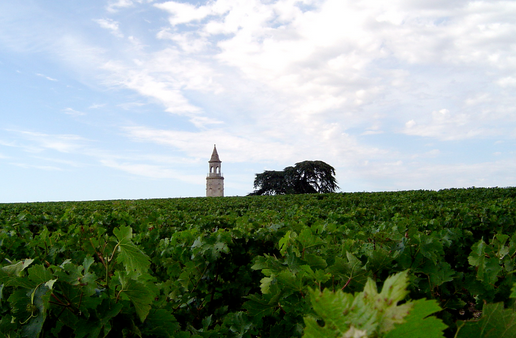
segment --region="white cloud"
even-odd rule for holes
[[[480,184],[474,173],[490,165],[501,166],[509,151],[498,148],[484,151],[487,157],[499,151],[501,161],[456,165],[458,173],[440,178],[440,173],[454,169],[441,141],[490,140],[513,141],[516,120],[515,71],[516,3],[505,1],[469,1],[455,0],[417,1],[395,0],[384,4],[374,0],[349,1],[337,0],[250,0],[170,1],[143,6],[150,1],[120,0],[109,2],[105,18],[94,21],[104,29],[95,32],[105,35],[127,36],[113,44],[113,39],[98,38],[73,26],[40,24],[20,29],[8,15],[0,13],[0,20],[10,34],[0,32],[0,44],[13,51],[45,56],[68,70],[71,77],[55,74],[61,81],[51,86],[57,88],[61,82],[75,79],[98,91],[109,90],[110,102],[98,96],[93,99],[85,97],[85,91],[73,93],[81,103],[68,96],[64,107],[83,107],[85,102],[104,100],[109,108],[110,124],[130,126],[122,131],[129,141],[144,142],[147,158],[136,150],[132,153],[110,149],[86,149],[87,140],[66,138],[65,132],[20,134],[14,143],[27,151],[40,152],[50,149],[89,156],[112,168],[139,176],[168,178],[182,171],[157,155],[164,146],[183,153],[185,159],[195,160],[207,157],[214,142],[224,151],[224,161],[278,169],[304,159],[321,159],[339,168],[339,175],[371,183],[372,188],[417,188],[427,177],[435,186],[464,183]],[[72,115],[84,114],[71,108],[62,111]],[[80,119],[90,122],[102,111]],[[499,168],[491,174],[501,178],[505,171]],[[154,102],[162,106],[148,115]],[[409,147],[400,140],[415,140]],[[186,164],[178,156],[171,161]],[[471,162],[481,162],[473,153]],[[425,137],[427,141],[405,135]],[[91,17],[83,21],[93,25]],[[87,109],[101,108],[94,104]],[[51,81],[55,79],[39,74]]]
[[[430,66],[440,72],[441,67],[461,65],[485,70],[485,64],[493,70],[500,66],[481,56],[467,59],[481,49],[477,46],[503,38],[515,27],[507,14],[514,9],[501,1],[484,6],[459,2],[426,5],[395,1],[386,6],[373,1],[350,3],[337,0],[319,1],[283,1],[265,2],[256,0],[243,2],[215,0],[201,5],[171,1],[153,5],[169,14],[170,27],[163,27],[157,35],[158,39],[169,41],[175,45],[147,54],[140,54],[135,64],[112,60],[104,64],[103,69],[110,73],[109,84],[134,90],[163,104],[169,113],[188,116],[194,127],[205,128],[223,123],[231,126],[234,112],[226,111],[225,119],[199,105],[208,93],[212,99],[228,99],[228,105],[235,104],[239,97],[247,98],[254,89],[255,102],[273,102],[267,107],[280,110],[260,113],[259,117],[247,114],[248,122],[256,124],[263,133],[280,134],[271,123],[265,122],[270,118],[308,130],[336,123],[343,130],[387,118],[404,118],[403,113],[378,113],[382,106],[397,110],[416,96],[434,100],[445,97],[444,81],[456,81],[452,78],[427,79],[415,72],[414,65]],[[463,97],[463,103],[470,106],[467,112],[455,104],[447,104],[454,111],[453,118],[441,119],[435,116],[428,120],[426,109],[411,110],[408,120],[418,124],[415,128],[405,128],[404,133],[444,139],[461,139],[496,134],[496,130],[482,126],[475,120],[490,121],[486,116],[487,105],[498,98],[489,93],[469,93]],[[496,44],[499,60],[510,60],[510,45]],[[376,134],[387,131],[366,129],[363,134]],[[462,127],[456,136],[452,128],[458,125]],[[490,81],[490,75],[483,75],[483,81]],[[482,29],[490,34],[475,34]],[[386,61],[386,67],[379,66]]]
[[[114,36],[121,38],[125,37],[124,36],[120,31],[118,22],[111,19],[95,19],[94,21],[98,23],[101,28],[109,30]]]
[[[117,105],[123,109],[127,110],[131,110],[135,108],[136,107],[140,107],[145,106],[145,103],[141,102],[128,102],[126,103],[122,103]]]
[[[469,106],[473,106],[485,103],[489,103],[492,101],[491,97],[489,93],[478,93],[475,95],[473,95],[466,99],[465,104]]]
[[[100,162],[105,166],[127,172],[131,174],[153,178],[159,179],[160,178],[170,178],[179,177],[178,173],[170,169],[155,165],[144,164],[126,163],[119,163],[115,161],[111,160],[101,160]]]
[[[242,136],[234,135],[221,130],[215,130],[213,129],[201,132],[174,131],[172,130],[160,130],[143,127],[126,127],[124,129],[129,137],[137,141],[154,143],[168,145],[188,154],[190,156],[200,158],[205,157],[210,150],[209,148],[213,142],[217,143],[219,147],[224,149],[226,161],[231,162],[260,161],[282,161],[286,158],[292,158],[293,147],[279,143],[257,139],[253,140],[251,136],[247,138]]]
[[[58,80],[47,76],[39,73],[38,73],[35,75],[42,77],[43,77],[50,81],[58,81]]]
[[[221,123],[214,118],[203,116],[203,109],[190,102],[189,98],[185,95],[186,91],[219,93],[223,88],[213,80],[218,75],[209,65],[192,58],[182,57],[175,49],[167,49],[148,55],[146,59],[139,60],[139,65],[133,65],[112,61],[104,64],[103,69],[110,73],[107,83],[113,86],[121,86],[134,90],[143,96],[151,98],[164,105],[167,112],[191,117],[193,124],[198,125],[203,122],[212,123]]]
[[[199,38],[195,32],[187,32],[179,33],[171,32],[171,29],[165,28],[160,31],[157,35],[157,39],[168,39],[174,41],[184,52],[189,53],[195,53],[204,51],[208,47],[209,43],[207,39],[203,38]]]
[[[106,106],[105,102],[104,104],[93,104],[88,107],[88,109],[98,109]]]
[[[421,158],[434,158],[438,157],[441,153],[442,152],[438,149],[432,149],[432,150],[425,152],[421,154],[416,154],[411,156],[412,159]]]
[[[462,113],[456,114],[452,113],[447,109],[439,109],[441,110],[431,112],[431,119],[429,122],[420,124],[413,120],[408,121],[405,125],[404,133],[408,135],[437,138],[444,141],[468,139],[473,138],[483,138],[495,135],[499,132],[487,127],[482,127],[482,124],[476,123],[479,121],[472,121],[472,116]]]
[[[76,161],[67,160],[65,159],[55,158],[45,157],[35,156],[32,158],[34,158],[45,161],[62,164],[73,167],[80,167],[84,166],[84,164]]]
[[[147,47],[141,40],[136,37],[132,36],[130,36],[129,35],[128,40],[134,48],[135,50],[140,51],[144,50],[145,47]]]
[[[121,162],[110,159],[99,160],[103,166],[122,171],[133,175],[145,177],[153,179],[176,179],[193,184],[199,184],[199,182],[204,182],[206,176],[202,175],[190,175],[182,173],[160,165],[149,164],[145,163],[135,163],[134,161],[126,162]]]
[[[110,1],[110,2],[107,7],[107,10],[110,12],[116,12],[120,9],[122,9],[132,7],[134,6],[134,1],[130,0],[116,0],[114,1]]]
[[[360,172],[359,176],[353,179],[361,179],[363,187],[368,185],[376,190],[391,190],[440,189],[458,187],[514,186],[516,163],[513,159],[507,159],[474,163],[439,163],[431,160],[427,157],[414,157],[423,161],[398,161],[390,163],[381,162],[365,164],[352,171],[353,176]],[[350,185],[354,182],[344,175],[340,185],[345,189],[346,185]]]
[[[168,12],[172,15],[169,20],[172,26],[180,24],[187,23],[193,21],[198,21],[203,19],[211,13],[210,7],[206,6],[201,6],[197,7],[193,5],[187,3],[183,3],[172,1],[170,1],[154,5],[157,7]]]
[[[25,140],[22,144],[15,144],[14,146],[22,148],[30,152],[41,152],[47,149],[54,150],[63,153],[68,153],[76,151],[82,148],[83,144],[86,140],[80,136],[68,134],[60,134],[56,135],[27,131],[20,131],[10,130],[18,135]],[[26,141],[33,142],[27,145]]]
[[[159,144],[169,146],[185,153],[187,157],[204,158],[211,152],[210,145],[216,143],[218,149],[223,149],[225,162],[236,163],[274,163],[279,167],[292,164],[304,160],[323,160],[337,167],[355,166],[359,163],[369,158],[390,158],[389,153],[378,148],[361,145],[352,137],[346,134],[337,126],[326,126],[320,129],[316,126],[309,130],[300,130],[293,124],[294,129],[286,128],[281,124],[274,131],[284,130],[283,135],[276,137],[269,132],[263,133],[252,127],[247,126],[237,131],[224,129],[210,129],[198,132],[193,132],[157,129],[141,126],[126,127],[124,130],[129,138],[135,141]],[[301,133],[294,139],[288,133]]]
[[[194,114],[200,112],[199,108],[189,103],[181,91],[181,83],[177,83],[175,79],[170,77],[167,73],[163,74],[152,74],[144,68],[142,70],[126,68],[125,66],[111,62],[104,65],[104,69],[112,73],[110,81],[110,84],[125,87],[136,91],[144,96],[154,98],[165,106],[168,112],[179,114]]]
[[[49,166],[35,165],[23,163],[11,163],[9,164],[14,165],[25,169],[29,169],[33,168],[42,170],[51,171],[63,171],[63,169],[58,167],[53,166]]]
[[[516,87],[516,77],[508,76],[509,77],[505,77],[498,80],[497,83],[500,86],[504,88],[511,87]]]
[[[63,112],[68,115],[75,116],[82,116],[86,115],[86,113],[75,110],[71,108],[67,108],[63,109]]]

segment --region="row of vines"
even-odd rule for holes
[[[516,259],[516,188],[472,188],[451,190],[177,199],[0,204],[0,337],[435,337],[516,337],[516,316],[514,310]]]

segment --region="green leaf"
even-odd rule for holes
[[[482,240],[481,240],[472,246],[472,250],[468,258],[468,262],[473,266],[477,267],[477,279],[481,281],[485,282],[489,284],[494,284],[498,279],[498,274],[502,271],[502,267],[500,264],[500,260],[496,256],[494,250],[490,247]]]
[[[27,298],[27,309],[30,309],[30,316],[26,323],[22,328],[22,337],[38,338],[41,331],[47,315],[47,311],[50,294],[48,294],[49,289],[45,286],[39,286],[32,290],[31,290],[26,294]]]
[[[303,263],[298,254],[294,252],[294,250],[290,246],[287,250],[286,257],[286,261],[287,265],[291,272],[295,274],[298,273]]]
[[[287,292],[294,290],[297,291],[301,291],[304,289],[303,282],[301,279],[296,278],[295,274],[287,270],[280,272],[277,276],[278,284],[282,286],[282,289]]]
[[[311,228],[307,227],[302,230],[297,238],[297,241],[301,244],[303,249],[306,249],[324,244],[324,241],[320,238],[318,236],[314,235]]]
[[[297,237],[297,233],[289,230],[279,241],[280,254],[284,255],[287,253],[287,249],[293,247],[293,251],[295,252],[297,256],[301,256],[300,255],[298,248],[293,244],[295,244],[295,240]]]
[[[86,256],[84,259],[83,264],[84,270],[84,274],[87,274],[89,270],[89,269],[94,262],[94,258],[90,256]]]
[[[516,298],[516,283],[514,283],[511,289],[511,292],[510,297],[512,298]]]
[[[113,304],[108,299],[104,299],[102,303],[97,309],[98,312],[96,316],[98,318],[90,318],[90,320],[81,320],[73,327],[76,337],[77,338],[81,338],[86,337],[91,338],[106,337],[112,329],[111,320],[121,312],[123,305],[121,302]],[[101,334],[102,330],[104,334]]]
[[[434,317],[427,317],[430,315],[441,310],[441,309],[435,300],[426,300],[422,299],[412,302],[413,306],[408,316],[404,318],[405,322],[395,326],[394,330],[388,332],[383,338],[432,338],[443,337],[443,330],[447,327],[441,320]]]
[[[367,278],[368,271],[364,267],[359,259],[351,253],[346,252],[346,259],[339,257],[336,258],[334,263],[327,271],[331,273],[337,277],[341,277],[345,280],[352,280],[362,285],[366,282]]]
[[[436,263],[432,261],[428,260],[418,271],[422,272],[428,276],[432,286],[439,286],[446,282],[453,281],[453,277],[456,273],[447,262],[440,262]]]
[[[412,306],[412,303],[406,303],[398,306],[397,303],[405,298],[408,293],[406,289],[408,285],[408,271],[404,271],[387,278],[384,283],[381,293],[377,293],[376,283],[369,278],[364,288],[363,297],[367,305],[369,305],[380,313],[377,319],[380,332],[386,332],[392,330],[395,324],[403,322],[403,318],[408,314]]]
[[[305,317],[306,328],[303,338],[320,337],[342,337],[350,332],[365,331],[369,333],[373,333],[377,330],[378,324],[377,317],[379,312],[364,303],[364,299],[360,294],[353,298],[353,295],[340,291],[334,293],[326,289],[321,292],[315,291],[310,291],[310,298],[314,312],[320,316],[322,323],[318,323],[317,318],[309,317]]]
[[[171,337],[175,337],[175,332],[181,328],[177,321],[175,317],[169,312],[164,309],[158,309],[156,310],[151,310],[146,319],[145,324],[142,328],[142,334],[145,336]]]
[[[273,314],[277,306],[275,303],[271,303],[269,299],[263,298],[257,296],[252,294],[246,297],[249,300],[243,304],[243,308],[244,308],[248,311],[248,315],[251,317],[261,318],[265,316],[269,316]]]
[[[389,332],[389,338],[400,337],[442,337],[442,330],[447,327],[439,320],[433,317],[424,318],[440,309],[436,302],[423,300],[397,305],[409,293],[406,289],[408,285],[408,273],[405,271],[387,278],[380,293],[377,292],[377,287],[373,280],[368,279],[363,291],[354,295],[348,294],[341,291],[331,292],[327,289],[321,292],[310,290],[310,298],[313,309],[319,318],[310,316],[304,318],[306,326],[304,338],[327,337],[337,338],[346,337],[376,337]],[[431,327],[428,331],[438,335],[429,335],[413,336],[414,332],[418,327]]]
[[[38,337],[41,331],[47,315],[47,310],[49,306],[49,299],[50,295],[49,290],[45,285],[38,285],[37,287],[28,290],[23,288],[19,288],[12,292],[8,299],[11,309],[12,320],[21,324],[21,335],[24,337]]]
[[[492,258],[490,258],[486,260],[484,271],[484,273],[481,279],[479,279],[489,284],[495,284],[498,280],[498,276],[500,272],[501,272],[503,268],[500,264],[500,260],[496,257]]]
[[[230,331],[234,333],[236,337],[240,338],[244,337],[247,332],[253,327],[253,323],[249,318],[244,312],[238,311],[240,312],[232,313],[228,314],[224,320],[224,324],[228,326]]]
[[[422,255],[427,258],[434,261],[438,261],[440,257],[444,254],[443,246],[439,239],[433,236],[425,236],[421,234],[417,234],[419,235],[420,245],[419,249],[420,249]]]
[[[304,256],[304,260],[309,264],[312,269],[323,269],[327,267],[327,261],[320,256],[319,256],[312,254],[307,254]]]
[[[45,283],[50,280],[53,279],[53,274],[42,265],[34,265],[27,270],[28,272],[28,277],[29,279],[37,284],[41,284]]]
[[[375,250],[371,250],[367,253],[368,259],[365,267],[369,270],[373,272],[377,272],[389,267],[392,263],[393,258],[389,254],[387,250],[380,248]]]
[[[504,309],[504,306],[502,302],[494,304],[486,304],[483,306],[482,317],[478,320],[462,322],[458,322],[458,328],[456,338],[487,338],[510,337],[516,337],[516,313],[509,309]]]
[[[6,266],[2,267],[1,270],[10,276],[16,276],[20,277],[21,276],[21,272],[31,265],[34,260],[32,259],[25,259],[13,264]]]
[[[396,303],[404,299],[408,292],[406,289],[408,285],[408,271],[403,271],[387,278],[385,282],[379,295],[381,299],[389,299],[390,302]]]
[[[146,272],[150,265],[150,258],[143,252],[131,241],[132,235],[132,229],[126,226],[122,226],[118,228],[115,228],[113,232],[118,240],[117,244],[118,248],[117,262],[118,262],[124,265],[127,271],[136,271],[140,273]]]
[[[270,290],[271,283],[275,283],[276,281],[275,275],[271,277],[265,277],[260,280],[260,287],[262,294],[267,294],[271,291]]]
[[[122,286],[120,292],[126,295],[130,299],[134,306],[137,314],[142,322],[144,322],[151,308],[151,305],[154,299],[155,295],[148,286],[135,280],[127,278],[120,278]]]

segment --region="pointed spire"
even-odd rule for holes
[[[211,158],[209,162],[221,162],[219,158],[219,157],[218,153],[216,149],[216,145],[214,145],[213,154],[212,152]]]

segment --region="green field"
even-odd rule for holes
[[[516,337],[516,318],[513,302],[516,266],[516,188],[471,188],[450,190],[172,199],[0,204],[0,337],[385,337],[436,337],[444,335],[448,337]],[[374,298],[378,303],[367,303]]]

